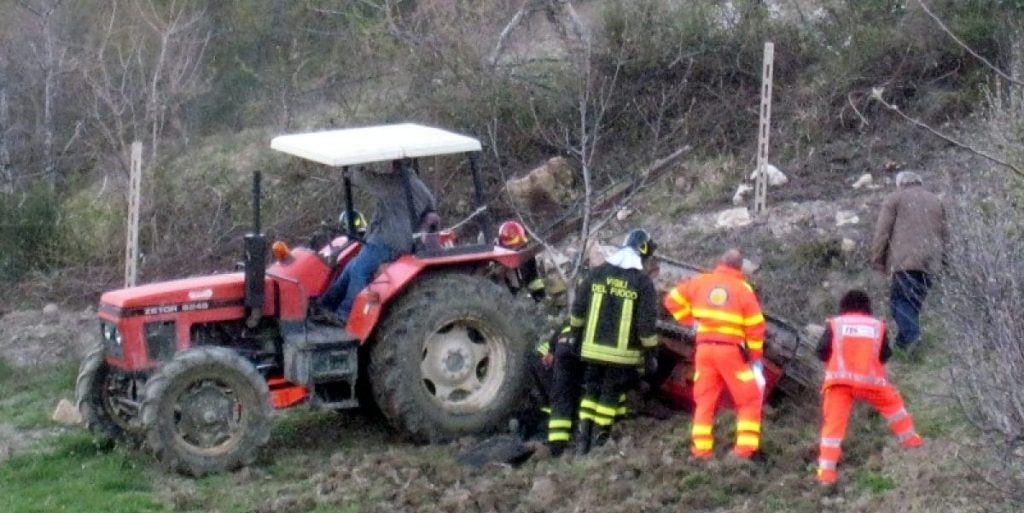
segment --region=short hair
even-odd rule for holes
[[[729,248],[719,258],[719,263],[735,269],[742,269],[743,259],[741,252],[735,248]]]
[[[867,314],[872,314],[871,300],[867,293],[860,289],[851,289],[843,295],[839,302],[839,313],[842,314],[855,312]]]
[[[901,171],[896,176],[896,186],[901,187],[913,184],[923,184],[923,179],[919,174],[913,171]]]

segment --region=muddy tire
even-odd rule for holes
[[[138,409],[128,403],[138,401],[141,386],[136,378],[115,374],[105,360],[105,349],[101,343],[91,350],[82,361],[76,381],[76,404],[86,427],[101,443],[115,443],[131,447],[138,447],[144,438],[144,434]]]
[[[438,442],[464,435],[491,431],[505,426],[508,418],[523,398],[527,379],[526,354],[530,342],[536,339],[535,325],[540,323],[523,300],[516,299],[500,286],[480,276],[448,274],[429,278],[412,286],[408,293],[389,309],[371,349],[369,374],[375,401],[391,424],[417,441]]]
[[[236,469],[254,461],[260,449],[269,439],[271,427],[271,410],[268,385],[252,364],[232,350],[219,347],[198,347],[181,353],[160,368],[146,384],[142,414],[148,444],[162,463],[170,469],[189,475],[196,476]]]

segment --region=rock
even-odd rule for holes
[[[734,228],[749,225],[752,221],[749,211],[746,207],[739,207],[737,208],[729,209],[719,212],[716,217],[716,226],[720,228]]]
[[[61,399],[51,417],[52,420],[60,424],[72,426],[82,424],[82,419],[81,414],[72,402],[66,399]]]
[[[767,175],[767,182],[769,186],[778,186],[783,185],[788,182],[788,177],[780,170],[776,166],[769,164],[765,164],[765,171]],[[750,180],[756,180],[757,174],[757,168],[751,172]]]
[[[553,157],[541,166],[532,170],[526,175],[520,178],[514,178],[507,180],[505,184],[517,207],[534,212],[556,212],[571,201],[573,194],[572,186],[573,178],[573,171],[567,160],[561,157]]]
[[[590,267],[593,268],[604,263],[607,258],[616,251],[617,248],[599,243],[592,243],[587,250],[587,260]]]
[[[759,264],[745,258],[744,257],[742,264],[742,272],[748,276],[754,273],[758,270],[760,266]]]
[[[570,260],[566,255],[557,251],[547,250],[539,254],[538,258],[546,269],[553,270],[557,268],[561,268],[569,264]]]
[[[849,211],[838,211],[835,215],[835,220],[836,226],[841,226],[857,224],[859,223],[859,216],[855,212]]]
[[[542,509],[547,510],[559,500],[562,496],[552,478],[546,476],[542,476],[534,479],[527,496],[527,501],[533,505]]]
[[[853,189],[858,189],[869,186],[873,184],[873,176],[869,173],[863,173],[852,185]]]
[[[54,316],[58,314],[60,309],[58,305],[54,303],[48,303],[43,307],[42,313],[47,316]]]
[[[840,249],[845,253],[850,253],[854,251],[857,246],[856,242],[851,239],[844,237],[841,241],[840,245]]]
[[[684,176],[680,176],[675,179],[673,183],[675,191],[679,193],[684,193],[689,192],[692,186],[692,182]]]
[[[825,327],[821,325],[817,324],[807,324],[804,328],[804,330],[810,340],[815,343],[821,336],[825,332]]]
[[[747,193],[753,191],[753,187],[745,183],[742,183],[738,185],[737,189],[732,198],[732,203],[735,205],[740,205],[745,201],[745,197]]]
[[[633,209],[626,207],[622,207],[616,214],[616,219],[619,221],[623,221],[627,219],[634,211]]]

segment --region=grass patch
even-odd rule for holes
[[[59,511],[73,511],[79,513],[157,512],[166,510],[152,493],[151,463],[138,453],[98,448],[89,435],[83,433],[64,436],[53,441],[49,450],[17,455],[0,466],[0,510],[9,513],[47,513]]]
[[[77,375],[77,363],[68,362],[44,367],[27,369],[13,368],[5,362],[0,361],[0,387],[4,392],[0,398],[0,422],[6,423],[20,429],[47,427],[50,423],[49,416],[61,398],[73,400],[75,382]]]
[[[875,495],[882,494],[897,488],[898,484],[894,479],[876,472],[870,471],[866,471],[858,476],[856,483],[858,489]]]

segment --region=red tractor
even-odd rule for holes
[[[346,171],[351,166],[400,161],[405,185],[423,157],[467,152],[476,194],[478,235],[471,244],[455,244],[452,230],[420,235],[415,250],[382,267],[368,286],[359,293],[345,329],[311,321],[310,305],[363,247],[354,226],[322,248],[288,248],[275,242],[272,263],[267,267],[267,242],[259,230],[259,173],[253,185],[254,231],[245,237],[244,271],[170,281],[103,293],[99,308],[101,343],[82,362],[76,388],[78,406],[88,427],[98,436],[130,444],[144,441],[168,467],[195,476],[249,464],[270,436],[272,410],[307,404],[316,408],[342,410],[371,399],[393,425],[419,441],[435,441],[502,427],[523,394],[527,346],[537,339],[527,299],[518,297],[492,277],[516,270],[525,255],[493,244],[493,227],[486,209],[477,158],[481,147],[477,139],[430,127],[402,124],[281,136],[272,140],[271,148],[342,170],[347,218],[354,221],[352,188]]]

